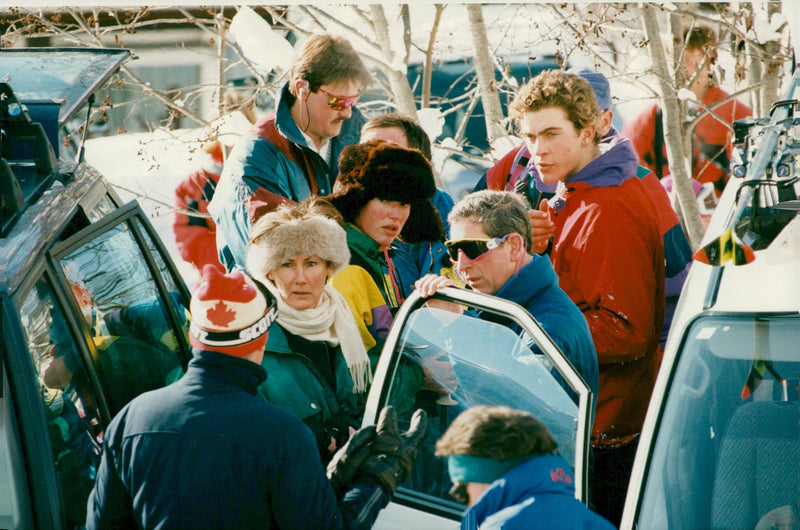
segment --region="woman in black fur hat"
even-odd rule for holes
[[[326,197],[342,215],[347,224],[347,240],[351,255],[350,265],[332,278],[331,283],[348,301],[372,360],[376,362],[396,310],[404,299],[392,261],[392,244],[397,237],[408,243],[439,240],[443,231],[442,221],[430,200],[436,190],[432,169],[424,155],[416,149],[406,149],[385,141],[376,140],[346,147],[339,157],[339,175],[332,194]]]

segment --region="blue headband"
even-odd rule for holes
[[[490,484],[502,476],[515,467],[529,460],[534,457],[529,455],[509,460],[501,460],[489,457],[481,457],[465,455],[448,455],[448,469],[451,481],[455,482],[470,483],[468,482]]]

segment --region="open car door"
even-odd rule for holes
[[[458,414],[474,405],[502,405],[528,411],[548,426],[558,444],[560,454],[573,465],[577,498],[586,502],[588,447],[594,398],[588,386],[534,318],[521,306],[499,298],[463,289],[445,288],[431,298],[456,303],[464,307],[463,314],[426,306],[427,301],[414,292],[400,309],[384,346],[367,402],[364,424],[375,424],[381,408],[391,404],[398,413],[401,430],[406,429],[413,411],[418,408],[426,409],[429,419],[428,431],[421,444],[416,466],[409,480],[399,487],[391,503],[382,511],[374,528],[457,528],[466,507],[448,494],[451,484],[445,460],[434,455],[434,445]]]

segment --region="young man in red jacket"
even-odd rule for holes
[[[556,194],[548,201],[548,213],[556,231],[551,256],[561,287],[583,312],[589,326],[598,356],[599,372],[599,393],[592,438],[595,460],[590,480],[591,497],[597,511],[613,523],[619,524],[636,447],[659,364],[659,343],[664,311],[664,249],[654,205],[642,182],[634,177],[638,166],[638,158],[629,141],[620,137],[600,143],[601,112],[591,85],[580,76],[555,70],[540,73],[521,89],[510,107],[510,115],[516,122],[541,179],[546,184],[557,184]]]
[[[727,182],[730,157],[732,133],[731,124],[736,120],[752,115],[752,109],[732,97],[718,86],[711,69],[716,60],[716,38],[711,28],[699,26],[685,32],[685,50],[683,56],[687,77],[690,82],[689,88],[696,96],[698,102],[690,102],[692,118],[702,115],[694,130],[693,143],[692,177],[701,183],[712,182],[719,196]],[[666,146],[663,139],[663,122],[658,104],[652,104],[625,125],[621,134],[632,141],[642,164],[655,173],[659,179],[669,175],[669,164],[666,157]]]
[[[660,343],[663,350],[680,293],[692,262],[692,250],[675,211],[672,206],[668,192],[653,172],[640,164],[635,174],[645,186],[656,209],[663,240],[666,264],[665,277],[665,303],[664,324]],[[557,185],[545,185],[539,177],[525,142],[506,155],[487,171],[486,178],[473,189],[487,189],[515,191],[526,197],[534,209],[529,212],[532,221],[533,247],[538,251],[545,250],[554,229],[546,220],[548,215],[538,210],[542,202],[552,197]],[[593,88],[601,114],[600,134],[603,142],[612,142],[619,134],[612,125],[613,117],[610,83],[602,73],[587,69],[570,69],[568,73],[576,73],[588,81]]]

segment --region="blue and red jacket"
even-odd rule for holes
[[[475,504],[462,517],[461,530],[489,530],[493,529],[514,530],[558,529],[573,530],[613,530],[614,526],[575,498],[574,480],[569,463],[562,456],[541,454],[515,467],[498,479],[494,481]]]
[[[604,145],[599,156],[559,185],[558,193],[548,202],[550,215],[556,231],[551,257],[561,287],[583,312],[591,331],[598,358],[600,387],[593,432],[593,446],[616,446],[631,442],[640,432],[660,362],[660,340],[664,314],[664,246],[658,219],[652,199],[640,180],[633,177],[638,167],[638,157],[627,139],[617,136]]]
[[[213,198],[208,209],[217,226],[217,242],[221,262],[229,271],[237,266],[244,267],[251,226],[260,216],[285,202],[300,202],[314,195],[325,196],[330,194],[338,172],[338,158],[343,148],[359,141],[361,128],[367,119],[353,106],[351,118],[344,121],[340,135],[331,138],[330,160],[325,160],[310,147],[292,118],[287,100],[288,82],[283,88],[275,111],[262,118],[251,131],[239,140],[229,155]]]

